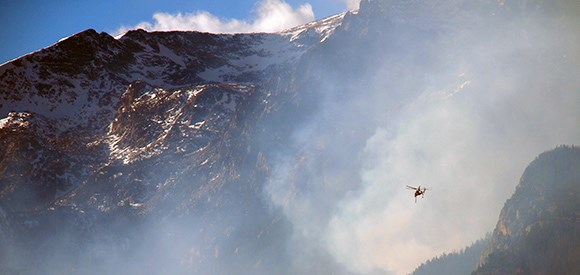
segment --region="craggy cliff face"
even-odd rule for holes
[[[526,169],[512,197],[505,203],[488,247],[482,256],[481,266],[477,269],[476,274],[516,274],[520,273],[541,274],[559,273],[563,274],[574,273],[580,270],[580,265],[576,260],[580,252],[577,245],[580,241],[577,231],[580,226],[580,220],[578,216],[580,209],[579,199],[580,187],[580,148],[563,146],[539,155]]]
[[[431,256],[469,244],[492,228],[501,205],[513,189],[511,184],[531,157],[555,145],[580,143],[578,124],[580,96],[577,6],[571,1],[558,1],[548,7],[538,1],[362,1],[360,9],[278,33],[222,35],[192,32],[159,32],[131,31],[119,39],[90,30],[72,36],[52,46],[0,66],[0,272],[45,273],[196,273],[207,274],[406,273]],[[407,184],[433,186],[433,197],[426,196],[429,207],[414,206],[403,187]]]

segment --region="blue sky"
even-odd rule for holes
[[[164,30],[168,28],[183,29],[209,28],[207,26],[183,24],[213,17],[212,23],[222,32],[270,31],[263,26],[270,24],[271,19],[280,15],[265,15],[272,6],[286,14],[285,23],[290,24],[311,19],[319,19],[345,11],[356,6],[357,0],[161,0],[103,0],[97,1],[75,0],[0,0],[0,64],[23,55],[54,44],[60,39],[90,28],[114,34],[131,28],[140,27],[151,30]],[[211,31],[215,29],[200,29],[204,31]]]

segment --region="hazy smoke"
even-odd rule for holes
[[[404,275],[429,258],[468,245],[493,229],[503,203],[513,192],[523,170],[535,156],[560,144],[580,144],[580,105],[579,80],[578,29],[573,20],[546,14],[534,14],[536,22],[523,20],[516,23],[498,16],[484,25],[469,26],[460,14],[452,21],[441,22],[447,30],[434,39],[423,32],[409,35],[409,29],[391,29],[391,37],[404,39],[404,50],[393,48],[394,40],[382,41],[386,54],[361,67],[377,69],[353,88],[337,79],[323,79],[322,104],[318,115],[304,128],[295,133],[295,146],[302,149],[290,161],[280,162],[276,177],[266,189],[274,204],[284,209],[294,228],[294,256],[313,265],[329,253],[336,264],[344,266],[349,272],[364,273],[381,271]],[[414,204],[412,193],[404,185],[425,186],[430,188],[425,197]],[[437,24],[443,15],[417,9],[419,19],[436,18],[431,24]],[[396,24],[408,24],[406,15],[398,17]],[[446,10],[459,8],[460,1],[454,1],[455,7],[445,6]]]

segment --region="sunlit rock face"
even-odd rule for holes
[[[548,273],[574,273],[580,269],[580,265],[575,260],[579,252],[577,245],[580,241],[576,230],[580,227],[578,216],[580,209],[579,199],[580,187],[580,148],[575,147],[562,146],[553,150],[541,154],[527,167],[515,192],[502,209],[499,220],[487,249],[482,256],[482,262],[476,274],[521,273],[543,274]]]
[[[112,273],[291,274],[407,272],[433,253],[470,243],[488,230],[510,189],[499,186],[521,171],[513,168],[554,143],[576,139],[577,95],[576,91],[578,51],[573,50],[578,37],[571,35],[555,44],[545,32],[533,29],[546,22],[567,27],[566,35],[576,28],[565,20],[534,20],[543,8],[528,1],[489,1],[482,1],[400,1],[361,1],[361,8],[274,34],[216,34],[193,32],[159,32],[131,31],[118,39],[89,29],[47,48],[2,65],[0,71],[0,273],[78,273]],[[440,238],[427,238],[426,219],[390,226],[397,221],[387,209],[399,209],[402,216],[411,217],[416,210],[399,207],[398,185],[429,180],[444,190],[455,190],[423,214],[441,218],[440,225],[466,220],[462,227],[437,227]],[[488,187],[463,207],[444,208],[479,186]],[[489,151],[513,158],[515,164],[492,167]],[[556,126],[515,144],[530,128],[547,129],[546,125]],[[489,205],[494,207],[475,221],[470,210]],[[544,116],[535,111],[553,103],[560,107]],[[394,248],[417,247],[417,251],[402,253]],[[452,173],[440,167],[454,167]]]

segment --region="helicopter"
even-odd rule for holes
[[[422,189],[420,186],[416,187],[411,186],[407,185],[406,184],[407,189],[410,189],[415,190],[414,196],[415,198],[415,204],[417,201],[417,197],[421,195],[423,198],[425,193],[428,189],[424,187]]]

